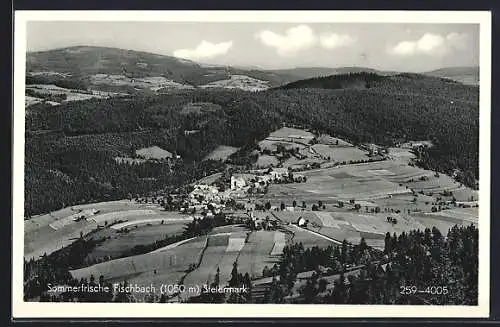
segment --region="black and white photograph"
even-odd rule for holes
[[[217,12],[16,12],[15,51],[13,219],[13,296],[18,315],[63,316],[82,315],[147,316],[274,316],[488,316],[489,302],[490,33],[489,12],[378,12],[234,12],[230,14]]]

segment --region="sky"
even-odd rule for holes
[[[83,45],[114,47],[172,56],[208,64],[269,69],[277,69],[299,67],[338,67],[355,66],[397,71],[420,72],[446,67],[479,65],[479,24],[426,24],[376,23],[276,23],[221,22],[213,23],[179,22],[116,22],[30,21],[27,26],[27,51],[41,51],[70,46]]]

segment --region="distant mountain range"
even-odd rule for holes
[[[345,67],[335,68],[317,67],[270,70],[207,65],[174,57],[143,52],[114,48],[90,46],[76,46],[46,51],[27,53],[27,72],[31,78],[30,83],[38,83],[45,84],[62,80],[77,80],[80,84],[90,86],[95,89],[103,89],[109,91],[128,91],[150,85],[150,89],[159,90],[166,88],[171,89],[177,86],[182,89],[195,87],[210,88],[216,87],[223,88],[236,88],[246,90],[261,90],[270,87],[276,87],[307,78],[353,73],[375,73],[379,75],[394,75],[400,73],[393,71],[384,71],[363,67]],[[422,73],[426,75],[451,79],[467,84],[477,85],[479,81],[479,67],[451,67]]]
[[[106,74],[116,79],[161,77],[177,83],[195,86],[200,86],[223,80],[231,80],[232,76],[237,75],[268,82],[270,86],[276,86],[296,80],[297,78],[283,74],[278,74],[271,71],[246,70],[225,66],[212,66],[199,64],[195,62],[174,57],[143,52],[113,48],[86,46],[71,47],[39,52],[31,52],[27,54],[27,73],[33,72],[44,73],[53,77],[55,73],[68,74],[65,78],[79,79],[86,81],[97,75]]]

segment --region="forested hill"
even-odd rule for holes
[[[475,86],[464,85],[458,82],[448,79],[412,73],[403,73],[389,76],[366,72],[335,75],[306,79],[292,82],[279,88],[286,89],[331,89],[335,90],[342,89],[355,89],[370,90],[381,93],[402,94],[410,94],[441,97],[452,101],[457,100],[478,103],[479,99],[479,88]]]

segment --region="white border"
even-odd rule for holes
[[[487,11],[336,11],[134,11],[15,11],[14,18],[14,117],[13,190],[13,249],[12,314],[14,318],[80,318],[169,317],[182,318],[215,317],[222,318],[253,317],[282,318],[301,317],[342,317],[367,318],[412,317],[462,317],[489,317],[490,267],[490,132],[491,60],[491,12]],[[25,104],[24,95],[26,39],[26,21],[126,21],[215,22],[302,22],[315,23],[319,22],[342,23],[471,23],[480,24],[480,178],[479,271],[479,293],[478,306],[411,306],[389,305],[317,305],[233,304],[153,304],[139,303],[127,304],[105,303],[92,304],[82,303],[39,303],[23,302],[24,196],[24,117]]]

